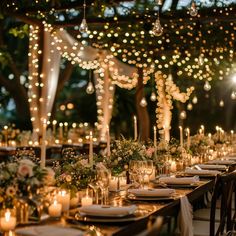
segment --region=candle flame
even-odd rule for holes
[[[10,221],[11,213],[8,208],[7,211],[5,213],[5,218],[6,222],[9,222]]]

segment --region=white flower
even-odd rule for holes
[[[36,165],[30,160],[28,159],[23,159],[19,161],[19,164],[22,165],[27,165],[33,167]]]
[[[47,173],[47,174],[45,178],[45,183],[49,185],[53,184],[55,182],[55,178],[53,177],[55,177],[55,173],[53,169],[48,167],[46,167]]]
[[[83,159],[78,162],[84,167],[88,167],[89,165],[88,160],[84,159]]]
[[[9,172],[14,173],[17,171],[17,164],[15,163],[10,163],[9,162],[8,167]]]

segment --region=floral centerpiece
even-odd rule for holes
[[[66,159],[60,163],[58,162],[55,163],[53,168],[55,172],[55,174],[56,186],[61,188],[64,189],[70,190],[71,196],[71,198],[75,196],[79,189],[80,190],[86,188],[91,181],[95,178],[96,174],[96,173],[95,169],[91,167],[86,159],[82,159],[78,157],[76,158],[71,159],[73,158]]]
[[[128,169],[128,165],[130,160],[145,160],[149,158],[147,152],[146,147],[139,142],[132,140],[128,140],[122,137],[123,138],[119,140],[115,140],[111,145],[111,155],[110,159],[107,160],[107,165],[108,167],[111,171],[112,175],[118,175],[120,174]]]
[[[22,159],[18,159],[13,162],[9,163],[2,163],[0,166],[0,207],[4,207],[9,208],[13,207],[14,203],[14,200],[24,198],[29,198],[36,194],[38,189],[49,183],[53,178],[53,172],[49,169],[45,168],[41,168],[41,167],[30,160],[24,158]]]
[[[205,136],[201,134],[197,134],[191,137],[190,153],[194,156],[196,156],[200,155],[205,152],[208,147],[212,147],[214,146],[214,142],[213,139],[212,139],[207,136]]]

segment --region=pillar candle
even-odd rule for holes
[[[16,225],[16,217],[11,215],[11,213],[9,209],[7,209],[3,217],[0,218],[0,228],[4,231],[9,231],[14,229]]]
[[[110,145],[110,136],[109,125],[107,125],[107,155],[109,158],[111,154]]]
[[[89,162],[90,166],[93,166],[93,135],[92,131],[90,131],[89,142]]]
[[[92,197],[90,197],[88,193],[88,189],[87,188],[85,197],[82,197],[81,200],[81,206],[88,206],[93,204],[93,200]]]
[[[137,128],[137,117],[135,116],[133,117],[134,121],[134,140],[137,140],[138,135]]]
[[[233,142],[234,136],[234,132],[235,131],[231,130],[231,142]]]
[[[45,119],[43,119],[42,132],[41,148],[41,163],[40,163],[42,168],[45,167],[46,161],[46,134],[47,124],[47,120]]]
[[[69,210],[70,202],[70,193],[64,190],[63,190],[59,192],[58,197],[58,201],[62,206],[62,212],[65,212]]]
[[[180,147],[183,148],[183,130],[182,126],[179,126],[180,134]]]
[[[60,217],[61,215],[62,208],[62,204],[58,203],[55,199],[53,203],[53,204],[50,205],[48,209],[48,212],[51,217]]]

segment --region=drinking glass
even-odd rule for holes
[[[98,168],[96,177],[97,179],[97,185],[100,187],[102,196],[102,204],[105,204],[106,205],[108,201],[108,192],[109,182],[110,174],[108,170],[99,169]]]
[[[148,182],[150,182],[150,178],[152,174],[154,169],[153,162],[152,160],[147,160],[146,163],[146,174],[148,177]]]

